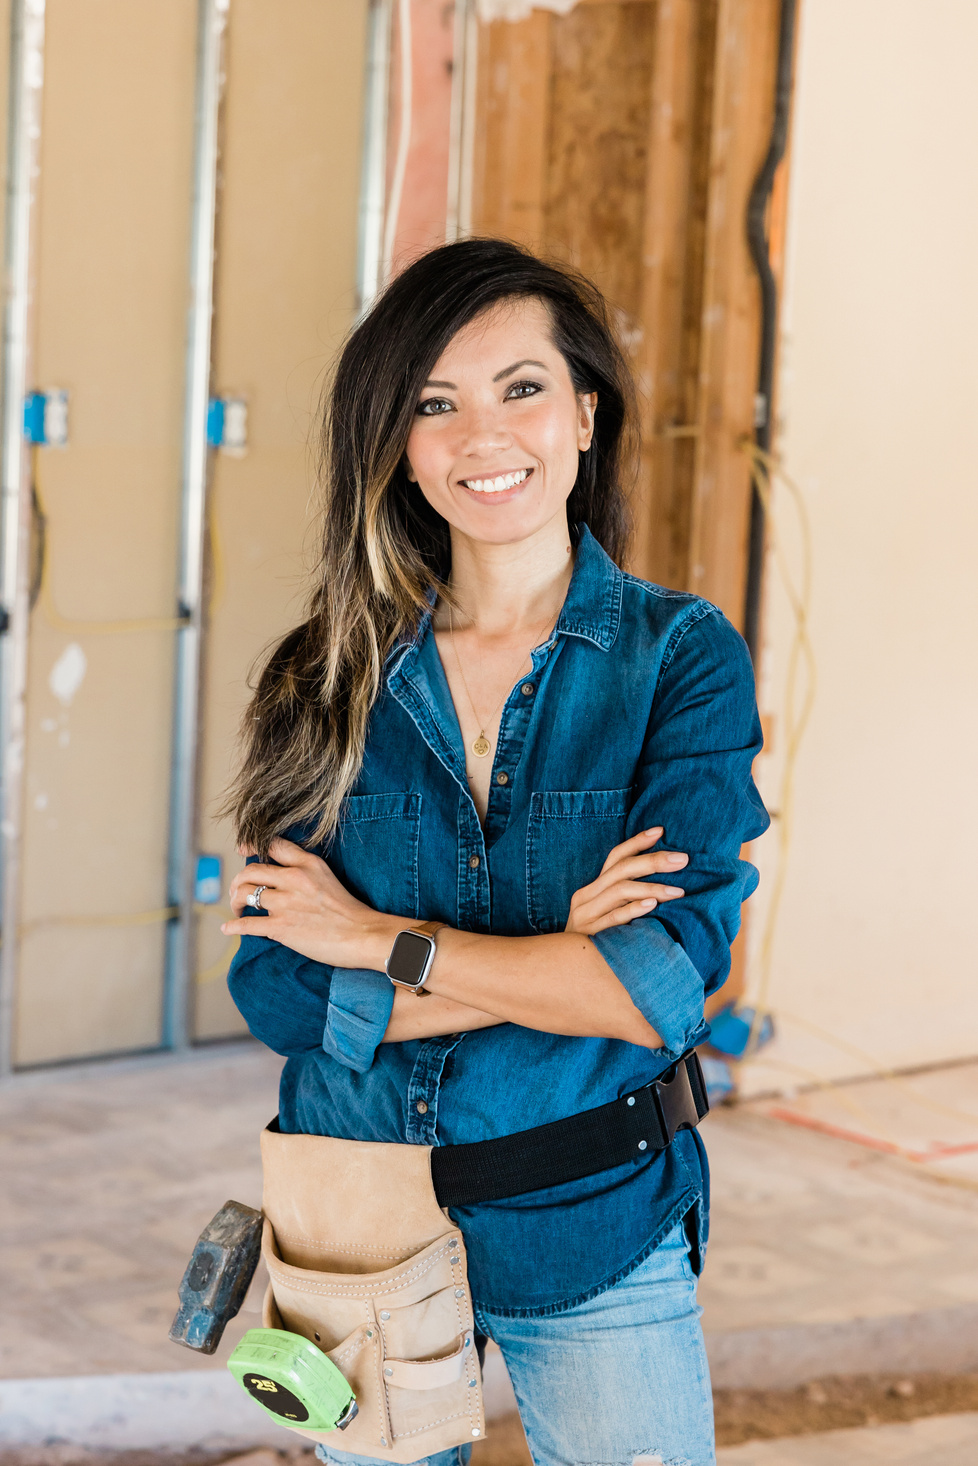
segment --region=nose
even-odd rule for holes
[[[509,448],[512,443],[512,436],[507,427],[500,404],[493,401],[470,406],[461,422],[462,434],[460,446],[461,455],[474,460],[484,460]]]

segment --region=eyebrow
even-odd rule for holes
[[[531,359],[522,359],[496,374],[492,379],[493,383],[497,383],[514,373],[524,366],[535,366],[548,373],[549,369],[544,363]],[[451,390],[458,390],[457,385],[451,382],[430,379],[424,383],[424,388],[441,388]]]
[[[535,366],[546,372],[550,370],[544,363],[531,359],[522,359],[495,375],[492,380],[497,383],[506,377],[514,373],[524,366]]]

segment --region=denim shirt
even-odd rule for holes
[[[591,939],[663,1042],[655,1051],[616,1039],[552,1035],[511,1024],[424,1040],[382,1044],[394,991],[383,972],[326,967],[262,937],[244,937],[227,978],[234,1000],[257,1038],[288,1058],[280,1086],[281,1129],[369,1141],[431,1145],[465,1143],[527,1129],[603,1104],[655,1079],[686,1049],[704,1040],[703,998],[724,983],[743,900],[756,888],[756,871],[738,855],[769,823],[750,771],[761,742],[751,665],[743,640],[718,609],[700,598],[655,586],[619,570],[583,525],[566,600],[551,637],[532,653],[533,671],[513,687],[503,708],[484,830],[469,790],[461,732],[427,613],[387,658],[383,689],[371,713],[364,764],[326,858],[346,888],[375,909],[476,932],[515,936],[563,931],[574,891],[596,878],[611,847],[652,825],[664,826],[662,847],[688,852],[690,864],[673,878],[687,894]],[[685,1215],[700,1257],[706,1242],[708,1175],[701,1138],[686,1130],[669,1147],[583,1180],[450,1213],[466,1239],[473,1293],[481,1306],[498,1313],[536,1316],[571,1306],[609,1287],[642,1261]]]

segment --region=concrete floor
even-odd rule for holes
[[[927,1418],[904,1424],[887,1425],[855,1430],[841,1430],[787,1440],[750,1443],[720,1450],[717,1455],[717,1466],[872,1466],[935,1466],[974,1466],[978,1458],[978,1414],[969,1413]]]
[[[178,1282],[198,1232],[226,1198],[260,1204],[259,1132],[275,1111],[279,1060],[255,1044],[204,1049],[179,1060],[160,1056],[17,1076],[0,1089],[0,1252],[4,1297],[0,1318],[0,1380],[49,1379],[218,1369],[239,1334],[257,1322],[257,1311],[242,1312],[215,1359],[202,1359],[166,1340]],[[905,1157],[773,1118],[768,1104],[755,1103],[709,1116],[703,1127],[713,1168],[713,1230],[701,1297],[712,1367],[717,1384],[780,1386],[830,1373],[978,1368],[978,1186],[958,1156],[953,1174],[938,1179]],[[785,1443],[738,1447],[723,1453],[724,1466],[817,1463],[830,1458],[811,1454],[821,1437]],[[971,1431],[969,1461],[978,1460],[978,1416],[884,1428],[909,1443],[941,1428],[951,1433],[934,1451],[951,1463],[954,1433]],[[978,1097],[978,1064],[949,1070],[929,1085],[964,1115]],[[832,1456],[832,1460],[913,1460],[884,1454]],[[858,1085],[862,1109],[889,1101]],[[261,1290],[257,1279],[246,1308],[257,1310]],[[838,1433],[867,1441],[883,1438],[870,1431]]]
[[[820,1374],[912,1370],[966,1370],[978,1368],[978,1188],[965,1177],[939,1179],[908,1160],[770,1117],[767,1106],[756,1104],[712,1113],[703,1129],[712,1164],[712,1236],[700,1291],[715,1383],[734,1387],[795,1385]],[[947,1081],[973,1082],[971,1070],[946,1070]]]
[[[711,1239],[700,1297],[705,1307],[705,1327],[714,1331],[897,1315],[969,1304],[978,1300],[978,1192],[942,1186],[875,1151],[779,1124],[753,1109],[722,1110],[708,1119],[704,1131],[710,1156],[713,1196]]]
[[[213,1368],[216,1363],[170,1343],[166,1336],[176,1308],[176,1289],[198,1234],[223,1202],[231,1198],[259,1207],[261,1199],[259,1132],[276,1112],[280,1059],[253,1043],[195,1051],[187,1059],[151,1058],[18,1075],[0,1090],[0,1170],[6,1179],[0,1203],[0,1265],[4,1279],[4,1306],[0,1320],[0,1379]],[[233,1341],[258,1320],[242,1312],[224,1337]]]

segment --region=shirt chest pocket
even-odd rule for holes
[[[404,916],[418,916],[419,847],[422,795],[418,792],[355,795],[346,798],[336,840],[328,859],[334,872],[352,894],[376,910]]]
[[[574,891],[596,879],[612,847],[624,840],[627,815],[631,800],[631,789],[534,792],[531,797],[527,837],[527,901],[529,922],[536,932],[564,931]]]

